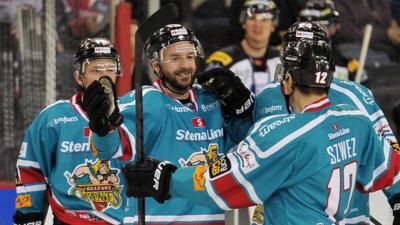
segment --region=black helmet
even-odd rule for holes
[[[121,74],[120,59],[118,51],[112,43],[108,39],[104,38],[86,38],[81,41],[78,49],[74,57],[75,64],[79,64],[79,73],[82,74],[84,73],[84,69],[83,62],[90,59],[101,58],[110,58],[115,60],[117,65],[117,74]]]
[[[242,8],[239,20],[242,25],[246,19],[254,14],[265,14],[267,18],[275,19],[274,20],[275,24],[277,25],[278,23],[278,19],[279,11],[274,1],[272,0],[246,0]]]
[[[186,41],[190,41],[194,44],[197,57],[204,58],[204,53],[203,48],[191,29],[185,27],[179,24],[168,24],[152,34],[145,42],[144,49],[148,58],[152,62],[159,62],[160,58],[159,53],[161,49],[178,42]]]
[[[289,27],[288,31],[283,38],[283,46],[280,55],[284,70],[283,75],[288,71],[292,74],[296,86],[303,86],[328,88],[333,78],[333,73],[335,69],[333,60],[332,49],[325,30],[321,25],[315,22],[297,22],[290,27]]]
[[[306,2],[306,7],[300,11],[299,16],[299,21],[311,21],[318,22],[325,26],[338,22],[337,19],[339,15],[339,13],[335,8],[335,7],[334,3],[330,0],[310,0]]]

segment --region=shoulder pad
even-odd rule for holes
[[[209,56],[206,62],[208,64],[214,61],[219,62],[224,66],[226,66],[230,64],[233,60],[233,59],[230,55],[225,52],[221,51],[217,51],[215,52]]]

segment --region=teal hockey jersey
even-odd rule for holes
[[[266,207],[264,224],[284,225],[337,224],[347,224],[347,216],[356,203],[353,198],[356,187],[366,191],[372,191],[381,189],[396,182],[393,178],[399,171],[399,153],[392,151],[390,144],[377,136],[368,117],[362,112],[348,105],[336,106],[331,106],[329,99],[325,98],[306,107],[306,112],[266,117],[256,122],[250,130],[249,135],[240,143],[236,149],[211,163],[208,170],[200,167],[192,168],[179,168],[173,175],[170,190],[171,195],[186,198],[198,204],[203,204],[227,210],[263,203]]]
[[[386,118],[382,111],[374,99],[371,91],[364,86],[351,81],[345,81],[334,77],[329,90],[328,96],[333,105],[344,104],[351,105],[368,114],[368,116],[378,134],[391,141],[396,142],[395,135],[390,127]],[[258,95],[256,96],[255,107],[253,111],[253,122],[267,116],[281,114],[286,114],[288,113],[284,97],[281,91],[280,83],[273,83],[267,85],[263,91]]]
[[[207,164],[208,160],[215,158],[224,151],[224,140],[223,119],[220,102],[215,96],[202,90],[200,86],[195,85],[189,92],[191,102],[185,106],[179,101],[168,96],[164,93],[160,84],[156,81],[155,87],[145,86],[143,90],[143,100],[144,152],[145,156],[169,161],[178,166],[184,167]],[[151,224],[180,224],[224,225],[224,211],[220,209],[212,209],[194,204],[182,198],[171,198],[162,205],[150,198],[146,198],[146,223]],[[120,98],[119,108],[124,118],[123,124],[113,132],[102,138],[93,133],[92,140],[93,146],[99,157],[104,158],[120,158],[121,162],[127,163],[135,159],[135,138],[136,134],[135,119],[135,92],[133,91]],[[125,219],[125,223],[137,223],[137,215]],[[136,210],[136,199],[132,198],[129,205]]]
[[[129,213],[127,206],[127,199],[122,181],[121,163],[117,160],[101,160],[93,156],[89,147],[89,135],[90,131],[87,116],[80,104],[81,93],[77,93],[69,100],[58,101],[42,110],[32,123],[27,131],[21,147],[17,163],[17,187],[16,210],[26,213],[46,213],[49,203],[56,217],[66,223],[71,224],[85,225],[122,224],[124,216]]]
[[[380,108],[375,101],[370,90],[364,86],[351,81],[344,81],[334,77],[328,94],[328,96],[333,105],[344,104],[351,105],[366,113],[377,133],[388,141],[396,142],[394,134],[388,123],[387,119]],[[288,112],[284,97],[281,91],[281,87],[280,83],[272,83],[267,85],[263,91],[258,95],[256,96],[255,107],[253,111],[253,121],[257,121],[263,118],[274,115],[287,114]],[[347,224],[370,224],[369,218],[368,195],[360,193],[357,189],[353,197],[359,202],[358,206],[351,209],[348,217]],[[240,128],[234,129],[240,132],[232,135],[240,136],[237,139],[243,138],[251,125],[248,121],[240,122]],[[396,193],[396,188],[392,188],[385,190],[385,193],[389,198]]]

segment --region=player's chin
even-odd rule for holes
[[[182,89],[187,89],[191,87],[192,83],[190,80],[189,81],[183,82],[179,82],[179,87]]]

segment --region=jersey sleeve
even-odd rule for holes
[[[247,134],[253,123],[253,119],[251,115],[243,118],[233,118],[229,120],[224,123],[224,129],[226,132],[225,142],[225,146],[228,150],[229,149],[236,145],[245,138]]]
[[[253,111],[253,121],[257,121],[268,116],[281,115],[289,114],[284,96],[281,91],[281,85],[278,83],[270,83],[265,87],[263,91],[259,93],[256,97],[255,104]]]
[[[121,98],[119,103],[120,111],[124,119],[124,121],[121,125],[102,138],[93,132],[91,137],[90,144],[91,149],[95,156],[106,159],[116,158],[122,161],[129,161],[135,159],[136,155],[136,118],[135,93],[131,92]],[[143,124],[144,130],[143,136],[145,139],[145,143],[150,142],[160,134],[162,121],[165,117],[162,116],[163,112],[162,103],[158,102],[160,94],[152,88],[147,88],[143,90]]]
[[[360,110],[367,113],[371,122],[373,123],[373,126],[377,134],[392,142],[396,142],[396,139],[392,129],[391,128],[386,117],[380,107],[375,100],[371,91],[366,87],[362,85],[352,82],[348,81],[344,81],[336,79],[332,84],[331,88],[334,92],[329,94],[329,97],[337,100],[339,104],[345,103],[342,101],[351,101],[347,103],[356,106]],[[345,99],[342,98],[346,95]]]
[[[227,145],[230,147],[236,145],[246,137],[250,129],[255,122],[266,117],[278,115],[284,115],[288,114],[284,97],[280,89],[281,87],[279,83],[269,83],[265,88],[265,89],[256,96],[255,103],[251,116],[244,118],[236,118],[232,119],[225,124],[225,129],[228,135],[227,141]]]
[[[360,183],[359,187],[362,191],[367,192],[372,192],[386,188],[391,186],[393,187],[392,192],[399,192],[398,188],[399,184],[397,184],[400,176],[400,148],[398,148],[398,145],[391,144],[387,141],[384,140],[376,134],[372,128],[369,131],[370,136],[364,150],[359,172],[357,178],[359,183]]]
[[[297,150],[286,145],[278,145],[268,138],[261,137],[262,133],[259,129],[254,128],[246,138],[241,142],[235,150],[222,157],[217,160],[210,163],[208,168],[201,166],[194,168],[188,168],[178,169],[173,176],[171,184],[171,194],[186,198],[196,203],[219,208],[225,210],[250,206],[257,204],[261,204],[273,194],[277,190],[288,186],[296,182],[294,170],[295,166]],[[295,146],[295,142],[288,145]]]
[[[45,213],[48,207],[47,194],[47,181],[49,178],[51,169],[53,162],[52,157],[56,148],[58,138],[55,129],[47,123],[46,117],[43,112],[36,118],[28,129],[21,147],[16,165],[16,190],[17,194],[16,201],[16,210],[26,214],[27,213]]]

